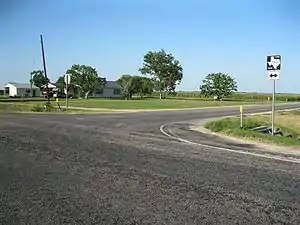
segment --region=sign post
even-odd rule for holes
[[[276,80],[279,80],[279,72],[281,68],[281,56],[279,55],[269,55],[271,56],[267,56],[267,63],[268,79],[273,80],[273,85],[272,110],[272,137],[274,134],[275,114],[275,102],[276,84]]]
[[[68,85],[70,84],[71,78],[69,74],[66,74],[65,76],[66,90],[66,111],[68,111]]]
[[[243,126],[243,107],[244,106],[240,105],[240,128],[244,127]]]

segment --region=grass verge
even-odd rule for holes
[[[245,117],[243,120],[243,128],[240,128],[240,117],[232,117],[226,118],[210,121],[205,124],[205,128],[215,132],[223,133],[223,134],[236,137],[240,137],[257,141],[265,143],[273,143],[278,145],[287,146],[295,146],[300,147],[300,140],[296,139],[300,136],[300,110],[296,110],[292,111],[284,111],[276,113],[276,117],[275,127],[280,128],[283,132],[284,136],[271,136],[270,134],[266,134],[251,130],[252,128],[264,125],[271,125],[271,115],[269,114],[256,115]],[[292,138],[287,136],[288,134],[292,134]]]
[[[38,104],[34,103],[30,102],[32,103],[0,103],[0,113],[22,112],[43,113],[47,113],[47,111],[43,111],[44,105],[45,102],[43,102]],[[78,113],[85,112],[83,113],[91,112],[90,110],[74,109],[70,109],[69,108],[68,113]],[[52,105],[56,108],[53,110],[48,111],[49,114],[50,113],[67,113],[64,111],[62,111],[57,108],[56,107],[55,103],[52,103]]]

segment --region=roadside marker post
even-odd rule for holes
[[[60,110],[61,110],[61,108],[59,104],[59,98],[56,98],[56,102]]]
[[[281,55],[269,55],[271,56],[267,56],[267,66],[268,78],[269,80],[273,80],[273,85],[272,110],[272,137],[274,134],[275,114],[275,105],[276,87],[276,80],[279,80],[279,72],[281,68]]]
[[[243,107],[244,106],[240,105],[240,128],[244,127],[243,126]]]
[[[68,111],[68,85],[70,84],[71,78],[70,74],[66,74],[65,76],[66,90],[66,111]]]

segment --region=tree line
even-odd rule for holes
[[[143,58],[143,65],[138,70],[142,76],[132,75],[126,74],[121,76],[117,81],[121,88],[121,92],[124,98],[130,99],[135,95],[142,97],[151,95],[154,91],[159,92],[160,99],[165,98],[168,93],[174,93],[177,85],[179,85],[183,78],[183,68],[179,61],[171,54],[162,49],[159,51],[148,51]],[[87,98],[89,94],[97,89],[102,88],[106,85],[106,78],[99,76],[98,71],[91,66],[85,65],[73,64],[66,72],[66,74],[70,74],[71,78],[70,88],[76,89],[80,94]],[[215,97],[219,99],[230,96],[233,92],[237,91],[237,83],[234,78],[227,74],[219,73],[212,73],[207,75],[200,86],[200,94],[207,97]],[[39,88],[51,81],[46,79],[42,70],[36,70],[31,72],[32,79],[29,81]],[[59,83],[65,87],[64,76],[60,76],[55,83]]]

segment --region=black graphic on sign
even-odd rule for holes
[[[281,68],[281,56],[279,55],[273,55],[271,56],[267,56],[267,70],[280,70]]]

